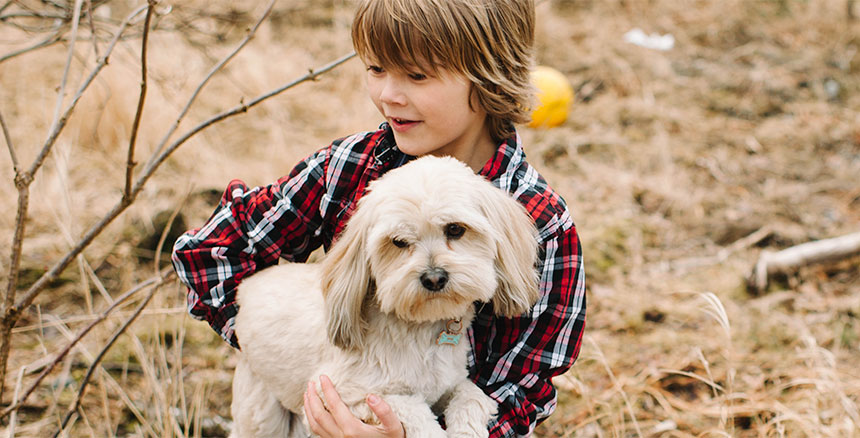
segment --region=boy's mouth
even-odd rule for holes
[[[392,117],[390,121],[392,125],[395,129],[405,129],[415,125],[420,121],[400,118],[396,118]]]

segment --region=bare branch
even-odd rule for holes
[[[107,319],[117,308],[123,304],[130,298],[140,291],[150,287],[158,288],[172,278],[173,274],[172,268],[167,268],[158,273],[156,276],[138,284],[117,298],[114,302],[86,327],[78,333],[76,337],[58,353],[51,363],[46,366],[35,380],[23,394],[19,399],[16,395],[14,404],[8,407],[0,414],[0,419],[17,410],[25,403],[27,399],[43,380],[66,356],[79,341],[83,338],[95,327]]]
[[[15,230],[11,246],[9,274],[4,302],[3,315],[0,325],[0,400],[2,400],[5,384],[12,329],[18,321],[21,312],[30,305],[37,294],[29,292],[23,301],[26,305],[18,306],[13,306],[16,297],[20,264],[21,251],[29,202],[29,187],[36,172],[44,161],[69,117],[83,93],[106,64],[109,56],[127,25],[136,16],[143,11],[144,7],[140,7],[129,15],[116,33],[105,55],[79,89],[66,111],[60,119],[37,157],[27,172],[16,175],[15,182],[19,193]],[[96,236],[88,236],[81,241],[86,243],[82,246],[76,247],[56,268],[62,265],[63,269]],[[59,274],[60,270],[54,270],[42,275],[39,290],[43,288]]]
[[[82,381],[74,403],[67,413],[54,437],[57,437],[65,428],[74,413],[79,409],[83,396],[91,378],[104,356],[116,341],[137,318],[152,299],[155,293],[164,282],[163,280],[153,287],[142,303],[136,308],[134,312],[124,324],[118,329],[96,357],[88,369],[86,374]]]
[[[46,141],[40,153],[34,161],[27,173],[32,177],[41,166],[67,122],[69,117],[83,94],[95,78],[106,65],[113,50],[125,30],[134,18],[146,9],[146,5],[138,8],[128,15],[124,21],[120,25],[107,49],[105,54],[80,87],[78,91],[61,117]]]
[[[152,165],[153,159],[158,156],[174,133],[201,91],[213,76],[219,71],[242,50],[247,43],[253,38],[262,22],[269,16],[276,0],[271,0],[264,12],[254,25],[251,28],[245,38],[238,44],[236,48],[211,69],[194,91],[183,109],[157,147],[150,160],[147,164],[148,167]]]
[[[301,83],[315,79],[319,76],[331,70],[355,56],[355,52],[344,56],[285,85],[254,99],[249,104],[241,104],[231,109],[211,117],[207,120],[199,124],[181,136],[142,172],[135,184],[128,199],[123,198],[98,223],[94,224],[75,246],[58,262],[32,285],[10,311],[19,312],[28,307],[49,282],[54,280],[83,249],[87,247],[103,229],[125,210],[141,191],[148,180],[163,161],[190,138],[213,124],[242,113],[262,102]]]
[[[128,196],[124,196],[104,217],[91,227],[69,252],[36,281],[13,306],[6,306],[0,334],[0,397],[2,397],[2,383],[5,378],[11,332],[21,312],[30,306],[35,299],[104,229],[130,205],[159,166],[177,149],[194,135],[214,124],[241,113],[303,82],[314,80],[354,57],[356,53],[350,53],[334,61],[278,88],[255,98],[247,104],[241,103],[236,107],[213,116],[189,130],[151,161],[138,177]],[[81,86],[55,127],[30,169],[25,175],[28,179],[27,185],[32,181],[32,177],[41,166],[80,98],[102,68],[107,64],[107,60],[125,28],[132,19],[144,10],[147,6],[142,6],[130,14],[116,33],[104,56]],[[6,298],[14,300],[14,288]],[[18,261],[12,265],[17,276]],[[23,230],[23,224],[17,228]],[[20,257],[20,248],[17,252]],[[12,280],[10,285],[16,281]]]
[[[18,284],[21,252],[26,222],[26,214],[29,202],[29,183],[25,184],[21,177],[16,175],[16,184],[18,188],[18,203],[14,236],[12,241],[9,274],[3,309],[3,318],[0,324],[0,402],[5,388],[6,367],[10,351],[11,331],[18,319],[20,312],[13,308]]]
[[[148,0],[148,6],[144,24],[141,46],[141,88],[136,111],[131,131],[128,150],[125,187],[123,195],[127,200],[130,196],[133,173],[135,164],[134,159],[135,144],[145,101],[147,86],[147,48],[150,24],[155,4],[155,0]]]

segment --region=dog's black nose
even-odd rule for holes
[[[433,268],[422,273],[420,279],[423,286],[430,291],[438,291],[444,288],[448,280],[448,273],[444,269],[438,268]]]

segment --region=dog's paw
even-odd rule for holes
[[[374,425],[379,425],[380,421],[365,402],[361,402],[349,406],[350,410],[353,414],[355,416],[363,422],[367,424]]]
[[[490,419],[496,414],[498,406],[496,402],[471,382],[464,382],[455,389],[452,397],[445,409],[445,415],[447,427],[446,432],[448,438],[485,438],[489,436],[488,427]]]

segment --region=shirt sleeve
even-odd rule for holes
[[[184,233],[174,244],[172,261],[179,278],[188,287],[187,304],[189,312],[194,318],[207,321],[217,333],[234,347],[238,347],[238,341],[234,333],[234,319],[237,313],[236,288],[244,277],[264,268],[276,264],[280,257],[293,261],[303,262],[321,244],[320,229],[322,225],[320,205],[325,194],[325,167],[328,149],[323,149],[300,162],[287,176],[268,186],[249,188],[242,181],[236,180],[230,182],[216,210],[204,226]]]
[[[529,314],[513,319],[497,318],[485,334],[475,332],[474,336],[488,336],[487,360],[479,367],[476,382],[499,403],[498,415],[490,425],[490,437],[505,437],[526,436],[532,433],[536,425],[551,414],[556,406],[556,391],[551,382],[552,377],[562,374],[572,366],[579,353],[585,321],[585,283],[580,244],[575,227],[571,227],[543,244],[538,267],[541,273],[541,298]]]

